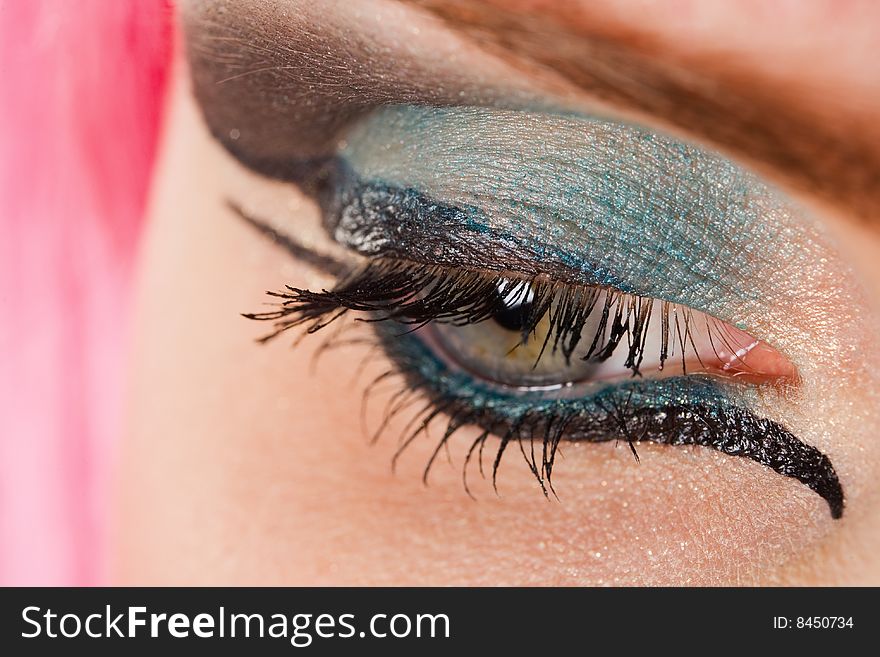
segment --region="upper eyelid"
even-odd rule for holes
[[[334,198],[325,206],[337,239],[367,255],[391,248],[430,263],[448,250],[457,264],[476,266],[487,261],[529,275],[544,272],[564,279],[581,273],[577,282],[613,287],[626,292],[673,301],[730,321],[720,303],[744,306],[760,300],[758,270],[768,273],[804,257],[792,244],[777,250],[776,242],[802,239],[808,245],[808,232],[777,197],[757,179],[722,158],[633,127],[585,117],[470,108],[399,108],[381,110],[350,134],[340,158]],[[501,195],[497,207],[491,197],[496,187]]]
[[[721,231],[715,240],[686,238],[692,248],[703,249],[709,259],[697,253],[684,261],[711,267],[718,256],[717,244],[729,251],[731,235],[747,245],[758,258],[729,260],[707,278],[700,276],[689,283],[681,278],[680,272],[657,273],[654,269],[644,268],[638,280],[627,274],[627,252],[606,241],[604,251],[614,264],[611,272],[619,274],[612,280],[579,280],[594,284],[604,283],[627,292],[678,303],[730,323],[772,346],[800,369],[812,360],[808,369],[815,370],[819,362],[815,357],[817,345],[832,344],[844,326],[861,313],[859,303],[845,302],[852,289],[847,272],[819,226],[799,208],[782,201],[781,216],[756,215],[748,230]],[[303,168],[313,178],[299,182],[304,191],[323,206],[325,224],[338,239],[338,181],[333,178],[339,171],[337,158],[326,158],[318,165]],[[529,257],[516,256],[512,264],[498,262],[498,239],[486,244],[494,250],[476,263],[489,262],[499,267],[529,275],[546,272],[547,264],[529,269]],[[827,321],[816,323],[814,300],[820,294],[825,300],[832,289],[841,302],[822,312]],[[430,155],[431,149],[398,134],[396,138],[406,147],[416,149],[421,157]],[[668,238],[638,238],[640,251],[646,244],[665,250]],[[405,256],[414,256],[400,241],[400,233],[388,244]],[[356,230],[371,229],[354,211],[348,215]],[[448,113],[483,111],[497,111],[478,108],[433,108]],[[389,107],[378,112],[407,111],[406,107]],[[740,291],[730,294],[729,281],[737,282]],[[565,280],[566,272],[550,272],[555,277]],[[511,119],[519,120],[521,113],[510,111]],[[420,261],[433,264],[431,253]],[[823,353],[825,360],[833,358],[829,350]],[[678,285],[678,289],[669,293],[669,284]],[[457,264],[476,266],[473,260]],[[698,217],[694,227],[706,222]],[[415,112],[433,109],[414,107]],[[693,286],[694,280],[702,281],[700,286]],[[296,234],[292,227],[283,232]],[[351,246],[344,238],[341,244]]]

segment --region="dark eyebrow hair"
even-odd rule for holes
[[[464,33],[511,63],[541,64],[585,91],[616,106],[649,115],[712,142],[791,188],[843,209],[860,218],[880,223],[880,143],[866,137],[845,117],[832,121],[827,114],[814,112],[794,94],[770,80],[735,70],[722,56],[706,56],[697,72],[673,61],[645,37],[622,34],[612,37],[591,35],[576,21],[566,20],[562,5],[557,16],[552,6],[541,5],[540,13],[511,9],[490,0],[398,0],[432,12],[459,33]]]

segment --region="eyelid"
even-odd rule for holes
[[[631,293],[678,303],[739,326],[775,346],[784,345],[792,332],[813,330],[807,297],[819,278],[834,286],[832,259],[818,259],[832,254],[811,216],[753,175],[716,154],[643,129],[591,117],[476,108],[425,108],[404,106],[383,109],[352,130],[331,167],[333,175],[322,202],[329,230],[338,241],[364,256],[397,255],[422,262],[515,271],[530,275],[544,272],[556,279],[610,287]]]
[[[803,335],[825,342],[815,323],[810,299],[819,282],[834,289],[839,264],[809,217],[796,214],[796,209],[753,177],[723,159],[657,135],[594,119],[465,108],[436,110],[404,107],[387,109],[350,135],[340,154],[313,170],[314,178],[304,190],[317,200],[326,228],[338,244],[361,257],[395,256],[423,263],[515,273],[529,277],[543,274],[560,281],[609,287],[633,294],[675,302],[740,328],[785,354],[786,359],[803,366],[807,355]],[[605,214],[533,212],[522,222],[476,204],[495,202],[463,186],[454,189],[454,203],[431,197],[414,185],[402,186],[386,179],[387,168],[403,171],[403,165],[392,161],[402,153],[420,158],[409,169],[435,169],[445,185],[455,184],[455,174],[443,159],[450,146],[446,123],[458,126],[475,118],[511,134],[523,120],[544,136],[547,125],[598,125],[610,135],[624,134],[642,144],[679,154],[685,162],[706,158],[710,169],[691,180],[675,178],[675,185],[654,193],[656,177],[632,181],[633,204],[616,213],[611,205]],[[602,178],[614,182],[618,171],[636,171],[639,160],[619,169],[603,155],[595,164]],[[471,162],[468,174],[487,178],[491,172],[479,157]],[[483,152],[484,135],[471,134],[466,144],[477,156]],[[689,194],[697,194],[689,212],[678,212]],[[701,201],[703,192],[723,204],[714,209]],[[669,171],[655,162],[648,167],[659,177]],[[402,128],[422,122],[424,129],[413,134]],[[677,204],[666,205],[664,194],[679,194]],[[521,158],[542,154],[523,147]],[[596,152],[590,150],[582,156],[592,163]],[[456,148],[467,140],[453,133]],[[642,213],[640,203],[658,215]],[[594,193],[592,204],[604,197]]]

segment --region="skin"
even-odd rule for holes
[[[246,199],[251,208],[310,245],[332,252],[313,201],[294,186],[250,172],[214,139],[195,100],[182,53],[177,63],[141,267],[115,538],[117,581],[130,584],[560,584],[880,584],[880,449],[876,442],[880,421],[871,381],[880,346],[871,321],[880,293],[880,243],[873,190],[858,186],[873,175],[869,116],[876,116],[880,97],[866,53],[877,46],[866,12],[880,12],[874,4],[777,5],[785,29],[766,30],[763,3],[679,4],[677,11],[656,16],[627,2],[505,3],[584,40],[599,36],[627,50],[651,49],[652,59],[670,67],[685,66],[698,78],[743,97],[773,81],[785,113],[804,115],[818,130],[773,135],[775,155],[796,138],[825,134],[839,153],[863,153],[848,169],[825,172],[851,191],[844,196],[806,183],[818,174],[707,128],[715,121],[691,121],[687,132],[662,108],[594,96],[566,80],[540,79],[533,87],[580,107],[600,104],[611,111],[732,154],[809,206],[834,247],[834,266],[849,283],[822,317],[851,317],[850,329],[816,345],[797,333],[784,342],[785,326],[766,326],[786,353],[796,353],[806,384],[801,397],[772,401],[775,414],[832,457],[847,491],[847,512],[841,521],[831,521],[823,501],[807,489],[754,463],[707,450],[640,444],[638,466],[625,445],[567,445],[553,480],[561,500],[545,500],[521,458],[508,458],[499,474],[499,496],[472,470],[473,502],[462,491],[460,464],[475,433],[464,430],[451,447],[452,468],[441,457],[425,488],[420,475],[440,436],[414,442],[392,475],[389,467],[404,420],[392,426],[371,446],[357,412],[365,383],[386,367],[379,356],[356,382],[354,371],[369,349],[359,344],[329,352],[310,368],[322,340],[309,338],[290,350],[291,336],[261,347],[253,343],[266,329],[238,316],[261,307],[263,291],[288,283],[315,288],[333,281],[264,239],[227,209],[227,198]],[[503,83],[506,67],[561,54],[517,52],[482,66]],[[377,427],[391,385],[368,408],[367,425]],[[450,20],[463,2],[430,2],[428,9]],[[196,16],[212,2],[183,2],[184,16]],[[718,53],[735,54],[736,76]],[[819,275],[812,290],[819,297],[827,284]],[[805,55],[822,64],[809,68],[798,65]],[[824,35],[804,44],[801,33]]]

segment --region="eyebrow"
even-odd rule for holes
[[[485,48],[513,64],[543,65],[592,95],[617,106],[654,117],[703,138],[748,161],[760,171],[802,193],[816,197],[863,219],[880,223],[880,147],[873,139],[856,138],[854,126],[845,120],[834,121],[807,110],[794,94],[780,90],[776,82],[736,71],[724,57],[706,55],[698,72],[671,61],[663,50],[640,35],[612,34],[599,37],[586,32],[588,27],[566,15],[565,6],[542,2],[538,11],[500,5],[492,0],[397,0],[432,12],[459,33],[467,34]]]

